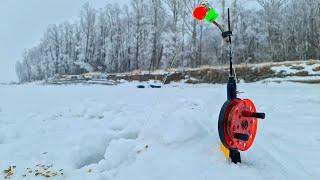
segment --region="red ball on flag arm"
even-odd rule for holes
[[[194,18],[201,21],[202,20],[204,20],[208,12],[208,9],[204,6],[199,6],[195,8],[193,12],[193,14]]]

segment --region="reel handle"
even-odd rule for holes
[[[253,113],[252,116],[253,117],[260,119],[265,119],[265,113],[260,113],[256,112],[258,113]]]
[[[248,141],[249,139],[249,135],[246,134],[236,133],[234,134],[234,138],[242,141]]]
[[[246,117],[252,117],[260,119],[265,119],[265,113],[253,112],[243,112],[243,116]]]

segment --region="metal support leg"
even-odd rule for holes
[[[241,163],[241,156],[239,151],[237,150],[230,150],[230,158],[233,163],[238,164],[236,163]]]

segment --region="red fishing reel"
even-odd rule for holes
[[[247,99],[242,100],[238,98],[226,101],[221,110],[219,115],[218,126],[219,136],[222,143],[225,147],[231,150],[236,150],[245,151],[249,149],[252,145],[255,139],[258,125],[258,118],[265,119],[265,113],[256,113],[256,108],[254,104],[251,100]]]

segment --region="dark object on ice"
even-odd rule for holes
[[[150,85],[151,88],[161,88],[161,86],[159,85]]]
[[[146,88],[145,87],[144,85],[138,85],[137,88],[142,89]]]

